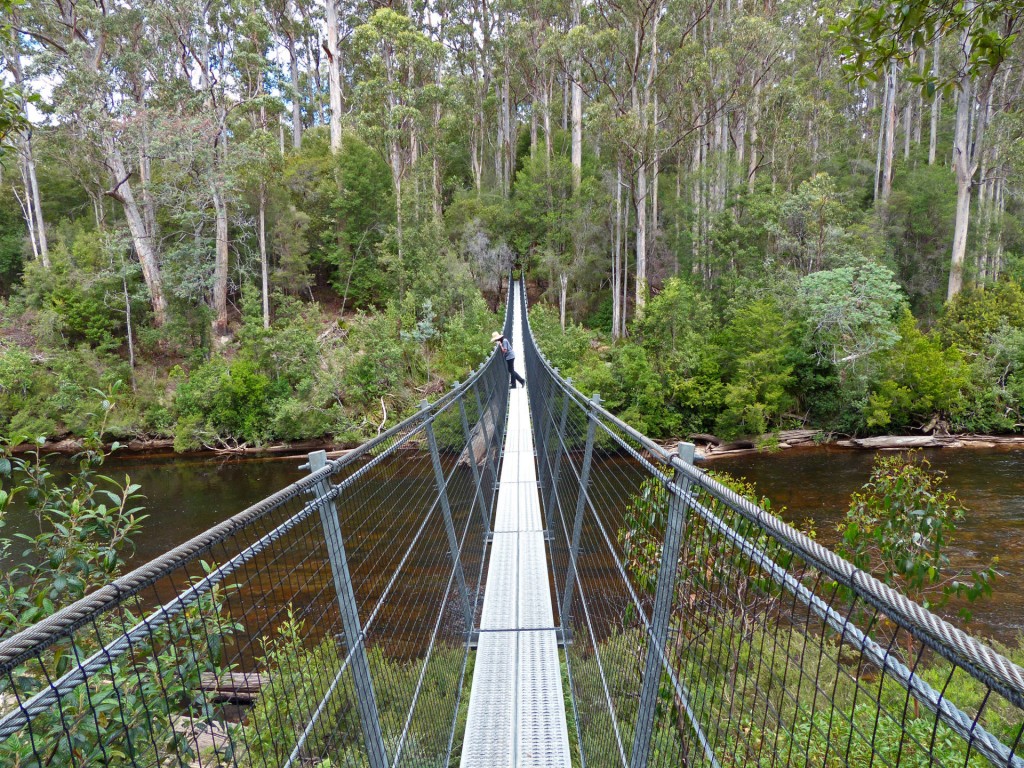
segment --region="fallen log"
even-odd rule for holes
[[[783,442],[793,445],[814,441],[821,434],[821,430],[811,429],[794,429],[790,430],[782,430],[777,433],[778,439]]]
[[[865,438],[855,438],[851,442],[858,447],[872,449],[905,449],[922,448],[943,447],[947,443],[932,436],[880,436]]]
[[[219,676],[212,672],[202,673],[200,681],[200,690],[213,695],[213,702],[228,702],[242,704],[252,704],[264,686],[269,684],[270,680],[267,674],[256,672],[234,672],[224,673]]]
[[[709,445],[718,446],[722,445],[722,440],[716,436],[708,433],[695,433],[688,436],[689,441],[697,445]]]

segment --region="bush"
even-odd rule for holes
[[[921,333],[909,311],[904,310],[898,326],[899,341],[883,358],[877,382],[871,389],[864,413],[866,427],[887,427],[891,424],[904,425],[916,422],[922,424],[935,414],[947,417],[959,410],[963,394],[970,386],[969,369],[959,348],[943,348],[936,335]]]
[[[901,592],[920,602],[927,608],[939,607],[955,596],[972,600],[992,594],[991,584],[996,575],[995,562],[977,571],[951,568],[948,549],[952,543],[957,524],[965,518],[966,511],[953,493],[942,488],[945,474],[931,469],[930,463],[916,451],[903,455],[878,455],[870,478],[860,491],[853,495],[846,519],[839,527],[840,539],[838,551],[856,565]]]
[[[251,361],[239,359],[230,364],[220,357],[216,357],[192,372],[191,376],[178,388],[174,400],[174,408],[178,421],[175,432],[175,450],[185,450],[202,446],[228,443],[236,440],[255,445],[263,444],[272,437],[270,426],[275,414],[274,400],[285,395],[287,390],[257,370]]]
[[[939,333],[945,346],[958,346],[966,355],[973,355],[984,349],[992,336],[1004,327],[1024,329],[1024,289],[1015,283],[1007,281],[991,285],[982,291],[969,289],[962,292],[947,304],[938,324]]]

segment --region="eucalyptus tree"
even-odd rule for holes
[[[302,50],[313,34],[315,25],[321,23],[321,11],[311,0],[272,0],[265,5],[277,43],[288,53],[288,80],[283,89],[290,103],[292,146],[295,150],[301,147],[304,126],[303,111],[304,94],[301,69],[302,63]]]
[[[844,51],[849,68],[862,78],[875,79],[879,70],[910,61],[915,52],[941,37],[956,39],[949,72],[944,76],[919,74],[913,79],[925,89],[946,88],[956,92],[956,108],[952,161],[957,186],[957,204],[946,298],[948,302],[962,290],[973,187],[983,152],[989,100],[999,71],[1009,56],[1022,22],[1019,4],[1013,0],[966,0],[957,4],[933,3],[923,0],[884,0],[877,3],[855,2],[838,27],[849,39]]]
[[[148,3],[95,0],[88,2],[28,0],[20,8],[14,31],[31,42],[30,54],[41,75],[53,82],[52,103],[55,121],[74,123],[82,139],[97,146],[110,184],[104,193],[121,205],[149,293],[154,325],[161,326],[167,321],[168,306],[162,278],[156,221],[145,190],[149,180],[145,168],[145,131],[139,129],[137,91],[133,93],[133,84],[148,82],[148,74],[160,57],[159,46],[154,45],[146,14]]]
[[[24,93],[4,83],[0,83],[0,158],[6,148],[10,136],[19,132],[26,126],[27,121],[23,108]],[[9,24],[0,22],[0,38],[6,43],[0,50],[0,56],[6,63],[8,59],[8,45],[14,45],[14,33]],[[14,7],[14,0],[0,0],[0,12],[6,19]]]
[[[367,21],[354,30],[352,46],[359,58],[355,71],[354,99],[359,108],[360,124],[365,132],[383,145],[391,172],[395,195],[397,251],[400,262],[404,253],[405,207],[407,202],[405,182],[419,155],[419,134],[427,123],[428,106],[423,97],[422,84],[433,79],[437,58],[442,55],[442,48],[419,30],[410,18],[389,8],[382,8],[375,11]]]
[[[49,249],[45,222],[43,217],[33,141],[33,128],[28,119],[28,100],[22,50],[24,42],[22,36],[12,33],[9,28],[0,28],[0,53],[13,80],[13,88],[0,90],[0,158],[6,145],[8,135],[17,132],[17,148],[22,194],[12,184],[12,189],[21,209],[27,228],[34,258],[40,261],[45,269],[50,269]],[[15,9],[4,9],[13,14]],[[11,20],[18,21],[16,14]]]

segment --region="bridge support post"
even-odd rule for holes
[[[666,647],[677,573],[680,549],[685,527],[687,502],[686,497],[691,484],[688,476],[676,467],[672,481],[678,491],[669,491],[668,510],[664,542],[657,580],[653,617],[648,640],[647,655],[629,768],[646,768],[649,758],[659,687],[667,657]],[[692,465],[695,453],[695,445],[681,442],[677,447],[679,459]]]
[[[473,635],[475,613],[473,605],[470,600],[467,586],[459,555],[458,539],[455,530],[447,490],[447,484],[441,464],[433,427],[433,417],[426,415],[425,429],[432,461],[439,498],[449,545],[450,555],[456,581],[461,597],[467,634]],[[421,411],[425,412],[430,409],[427,400],[421,400]]]
[[[564,451],[564,445],[565,431],[570,403],[572,399],[569,393],[566,389],[562,394],[562,406],[557,435],[557,443],[555,447],[555,458],[550,477],[550,484],[545,505],[545,521],[546,531],[549,537],[553,537],[553,516],[560,473],[561,458]],[[566,382],[567,386],[572,386],[572,379],[568,378]]]
[[[560,613],[561,639],[562,643],[567,645],[570,641],[571,631],[571,606],[577,570],[576,565],[579,551],[583,519],[585,512],[597,422],[596,408],[600,405],[601,399],[599,394],[595,393],[591,399],[588,411],[588,430],[584,458],[580,478],[580,489],[576,506],[566,579]]]
[[[334,585],[341,615],[346,644],[352,656],[351,665],[360,721],[369,764],[373,768],[387,768],[389,762],[384,745],[372,679],[366,652],[365,645],[336,506],[332,498],[319,502],[318,507],[333,577]],[[315,472],[326,466],[326,452],[322,450],[308,454],[310,472]],[[320,498],[328,497],[332,489],[329,480],[326,475],[314,488]]]
[[[458,396],[460,414],[470,465],[474,479],[476,497],[485,529],[485,537],[491,537],[491,521],[488,507],[483,497],[480,473],[472,443],[473,439],[470,429],[464,401],[465,393]],[[484,446],[485,456],[489,453],[490,447],[487,441],[487,434],[481,413],[479,423],[485,442]],[[460,384],[456,382],[453,386],[457,388]]]

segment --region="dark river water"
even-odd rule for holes
[[[954,564],[971,565],[998,556],[1002,578],[995,584],[995,597],[974,606],[970,631],[1011,643],[1024,629],[1024,486],[1024,451],[965,449],[927,452],[931,465],[948,473],[947,487],[956,491],[969,512],[956,538],[951,555]],[[126,473],[143,488],[147,518],[130,565],[137,565],[155,557],[301,477],[298,466],[305,461],[303,457],[232,460],[207,456],[130,457],[117,455],[108,460],[103,472],[122,482]],[[775,510],[785,507],[783,517],[794,524],[813,517],[819,541],[830,546],[836,539],[835,528],[848,506],[850,495],[869,478],[874,453],[834,448],[817,448],[717,459],[704,466],[742,476],[755,483],[760,493],[769,497]],[[16,515],[3,534],[31,530],[33,520]]]
[[[957,533],[949,554],[953,566],[970,566],[987,563],[996,555],[1001,578],[996,583],[993,597],[970,606],[973,616],[968,631],[1012,643],[1024,632],[1024,456],[1024,451],[1000,449],[936,449],[924,452],[933,468],[947,473],[946,488],[955,491],[968,512]],[[769,498],[776,513],[783,506],[782,517],[792,524],[813,518],[819,542],[831,547],[837,539],[836,527],[847,511],[851,494],[868,480],[875,454],[869,451],[837,448],[812,448],[718,459],[706,462],[705,468],[727,471],[755,483],[760,494]]]

